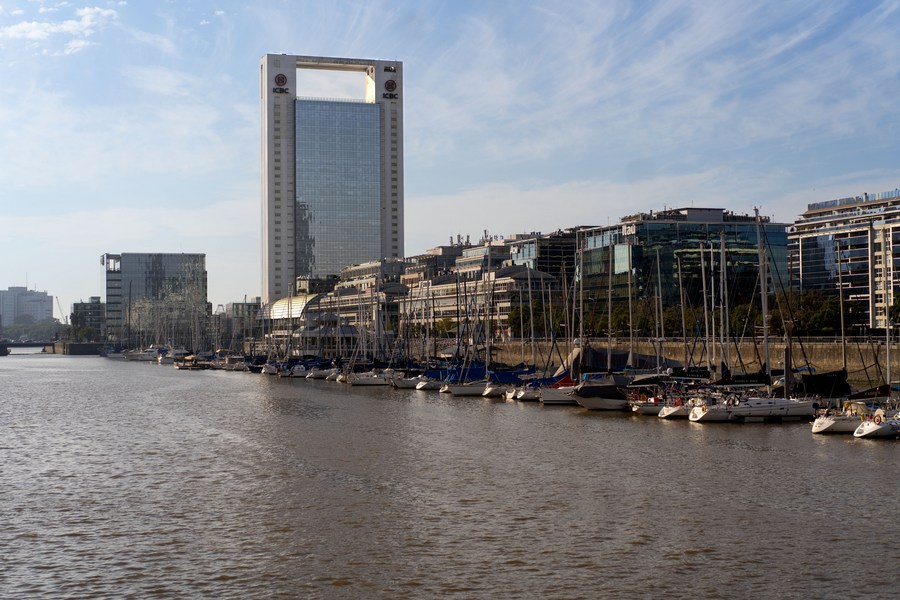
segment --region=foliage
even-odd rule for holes
[[[57,338],[61,325],[57,319],[48,318],[35,323],[32,318],[30,323],[26,322],[5,326],[2,332],[3,337],[12,340],[16,340],[23,341],[27,340],[42,341],[49,341]]]
[[[447,336],[456,329],[456,322],[450,319],[442,319],[434,323],[434,331],[437,336]]]

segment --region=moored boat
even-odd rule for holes
[[[737,403],[731,409],[733,419],[744,422],[753,422],[813,419],[818,408],[817,399],[797,399],[793,398],[745,396],[739,398]]]
[[[900,412],[896,413],[893,417],[888,417],[883,409],[878,409],[872,417],[862,421],[853,433],[854,437],[859,438],[895,438],[900,437]]]
[[[867,416],[868,410],[865,403],[860,401],[852,402],[847,400],[842,410],[831,408],[821,409],[818,413],[812,424],[811,432],[815,434],[852,434]]]

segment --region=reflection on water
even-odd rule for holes
[[[898,564],[900,542],[893,532],[898,465],[896,443],[811,436],[808,424],[710,425],[442,395],[225,372],[184,372],[154,365],[50,356],[13,356],[0,359],[0,458],[2,465],[0,544],[0,591],[4,597],[348,597],[633,598],[868,597],[894,589],[890,578],[876,575]],[[853,574],[846,574],[847,557],[867,557],[854,561]]]

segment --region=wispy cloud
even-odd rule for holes
[[[60,278],[83,270],[102,251],[169,249],[209,253],[211,291],[221,277],[244,289],[218,298],[236,298],[258,286],[259,134],[257,59],[266,52],[385,58],[403,60],[406,249],[410,254],[444,242],[450,234],[508,233],[614,222],[626,213],[672,206],[714,206],[747,213],[755,207],[781,221],[791,222],[810,202],[895,188],[900,82],[900,4],[895,0],[716,1],[674,0],[537,0],[530,2],[373,1],[364,3],[204,2],[129,3],[106,0],[89,8],[44,0],[0,7],[0,157],[1,242],[17,234],[57,240],[66,247],[47,260]],[[309,82],[310,96],[360,97],[362,82],[329,76]],[[223,256],[242,267],[214,273]],[[239,257],[221,244],[216,234],[245,253]],[[103,291],[100,272],[87,295]],[[0,275],[9,276],[9,268],[0,260]]]
[[[560,150],[588,149],[607,140],[630,150],[647,146],[682,151],[711,143],[742,147],[791,135],[808,135],[813,141],[819,132],[873,127],[878,115],[858,113],[862,93],[876,82],[888,83],[897,70],[897,44],[889,41],[898,23],[893,10],[850,11],[814,2],[776,6],[770,4],[669,2],[665,3],[566,3],[561,6],[542,5],[512,14],[488,14],[451,25],[454,43],[427,66],[413,63],[407,71],[411,79],[422,68],[422,103],[410,111],[419,131],[425,131],[429,141],[415,148],[441,155],[452,149],[433,141],[446,139],[450,145],[468,141],[470,152],[516,160],[548,157]],[[873,47],[888,48],[883,56],[872,52]]]
[[[59,21],[25,21],[0,28],[0,39],[17,40],[43,41],[58,36],[66,38],[86,38],[92,36],[97,30],[116,20],[117,14],[115,10],[96,7],[79,8],[75,12],[76,19],[67,19]],[[41,7],[42,12],[48,7]],[[52,9],[57,10],[58,6]]]
[[[158,34],[148,32],[133,28],[127,28],[129,35],[135,40],[142,44],[155,48],[164,54],[169,55],[175,54],[176,50],[176,44],[168,35]]]

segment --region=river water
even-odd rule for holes
[[[580,409],[454,397],[437,393],[373,388],[218,371],[186,372],[163,366],[87,357],[14,355],[0,359],[0,596],[7,598],[227,597],[386,598],[858,598],[896,594],[900,544],[897,526],[900,443],[812,436],[809,424],[703,425],[622,414],[591,413]]]

